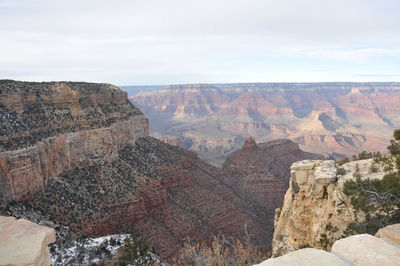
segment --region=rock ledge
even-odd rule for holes
[[[13,217],[8,217],[0,216],[0,265],[50,265],[50,261],[48,249],[48,245],[56,241],[54,230],[48,227],[38,225],[22,218],[18,220]]]

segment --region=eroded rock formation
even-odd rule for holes
[[[367,160],[354,161],[341,166],[344,172],[339,175],[334,161],[308,160],[296,162],[292,165],[288,191],[286,192],[282,209],[277,209],[277,214],[273,242],[273,255],[278,256],[303,247],[325,248],[329,249],[335,240],[340,238],[349,224],[357,220],[363,220],[363,213],[357,213],[352,207],[349,199],[343,192],[343,185],[346,180],[355,178],[353,174],[357,171],[361,178],[382,178],[385,174],[382,168],[375,172],[371,172],[371,165],[374,164],[372,158]]]

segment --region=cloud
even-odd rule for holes
[[[259,0],[228,0],[210,1],[156,0],[82,1],[72,0],[46,1],[34,0],[0,1],[0,77],[41,80],[74,79],[93,81],[106,81],[120,84],[133,83],[137,84],[160,83],[234,81],[233,79],[269,81],[271,77],[279,76],[285,81],[303,74],[309,79],[329,79],[328,74],[312,75],[306,70],[312,68],[332,69],[331,77],[347,77],[338,68],[350,71],[349,76],[360,73],[359,66],[373,72],[375,65],[384,63],[385,58],[398,59],[400,43],[400,19],[396,11],[400,9],[400,1],[344,0],[331,1],[311,0],[285,0],[281,1]],[[281,73],[269,74],[274,68],[279,61]],[[392,62],[384,68],[395,68],[400,66]]]

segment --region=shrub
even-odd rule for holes
[[[393,134],[393,135],[395,139],[396,140],[400,140],[400,129],[396,129]]]
[[[346,174],[346,170],[343,168],[338,168],[337,171],[337,175],[345,175]]]
[[[136,265],[149,265],[154,262],[148,245],[144,243],[145,244],[139,244],[132,241],[128,238],[125,238],[123,247],[121,249],[120,263],[123,265],[127,265],[131,264]]]
[[[379,170],[379,166],[375,164],[371,164],[370,169],[371,173],[377,173]]]
[[[346,163],[350,162],[350,159],[346,157],[344,158],[338,162],[338,165],[342,165]]]

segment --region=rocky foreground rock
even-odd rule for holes
[[[301,266],[336,266],[346,265],[369,266],[396,266],[400,265],[400,240],[400,223],[383,228],[374,236],[366,234],[356,235],[341,239],[335,242],[332,247],[331,253],[325,251],[312,248],[306,248],[290,252],[282,256],[266,260],[257,266],[263,266],[275,265],[278,266],[290,266],[294,265]]]
[[[0,265],[16,265],[20,266],[37,265],[43,266],[50,265],[50,259],[48,249],[48,245],[56,241],[56,239],[54,230],[48,227],[38,225],[24,219],[17,219],[13,217],[0,216]]]

